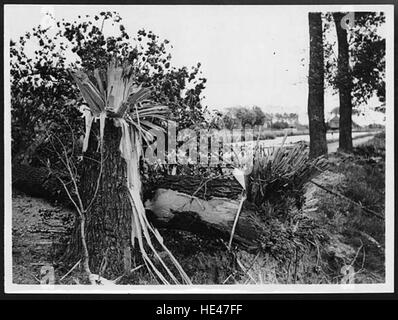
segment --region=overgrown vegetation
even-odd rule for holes
[[[337,156],[331,162],[328,175],[335,177],[329,180],[327,187],[351,200],[320,190],[318,196],[320,198],[317,217],[334,235],[339,234],[343,242],[355,250],[356,255],[336,258],[330,264],[332,268],[331,273],[336,277],[341,276],[340,268],[347,264],[352,264],[357,273],[357,282],[380,282],[384,277],[385,222],[384,218],[385,202],[385,133],[380,133],[368,142],[355,148],[353,155]],[[320,183],[327,181],[325,177]]]

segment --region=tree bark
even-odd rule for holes
[[[101,158],[100,153],[99,140],[92,131],[87,152],[84,155],[84,162],[80,185],[80,192],[85,210],[85,233],[89,256],[89,264],[91,272],[109,278],[120,275],[130,270],[132,249],[131,240],[132,221],[131,216],[131,206],[128,196],[126,164],[119,150],[121,134],[121,129],[114,126],[113,121],[107,118],[104,132],[101,176],[99,180]],[[69,254],[81,257],[82,251],[79,220],[76,222]]]
[[[309,87],[308,107],[310,142],[310,157],[313,158],[323,155],[327,155],[326,132],[326,127],[324,119],[324,75],[323,54],[322,31],[322,26],[321,13],[309,13],[310,52],[309,73],[308,83]]]
[[[338,65],[337,86],[339,90],[340,109],[339,132],[339,150],[346,152],[352,152],[353,147],[352,140],[352,102],[351,97],[352,85],[352,79],[350,74],[349,59],[349,52],[347,36],[347,31],[341,25],[341,21],[345,14],[346,13],[336,12],[333,16],[336,28],[338,43]]]
[[[216,238],[221,238],[228,241],[230,237],[234,222],[240,203],[240,199],[235,200],[227,198],[214,197],[206,200],[170,189],[164,189],[160,188],[155,191],[153,198],[149,199],[145,202],[146,209],[152,223],[159,228],[169,228],[189,231],[202,236]],[[261,222],[252,209],[251,204],[247,202],[241,211],[234,235],[234,242],[239,244],[249,250],[257,248],[256,241],[259,237],[261,233],[257,226],[261,224]]]

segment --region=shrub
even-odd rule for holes
[[[272,125],[272,128],[277,129],[285,129],[289,127],[289,124],[286,122],[280,121],[276,121],[278,122],[274,122]]]

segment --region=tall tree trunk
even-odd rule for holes
[[[88,209],[86,213],[85,232],[89,256],[89,263],[91,272],[110,278],[118,276],[131,269],[131,256],[132,252],[131,239],[132,222],[131,215],[131,205],[128,197],[126,163],[121,156],[119,148],[121,133],[121,129],[114,126],[113,121],[107,118],[104,133],[102,162],[103,162],[101,177],[98,184],[100,169],[99,160],[101,162],[99,140],[94,133],[99,128],[92,128],[88,149],[84,156],[83,170],[80,182],[80,193],[83,201],[84,207]],[[73,235],[70,252],[76,258],[82,254],[82,249],[80,233],[80,225],[77,221]]]
[[[310,142],[310,157],[317,157],[321,155],[327,155],[326,128],[324,118],[324,75],[323,54],[322,31],[322,26],[321,13],[309,13],[310,54],[309,71],[308,83],[309,87],[308,107]]]
[[[347,33],[346,29],[342,28],[341,23],[342,19],[345,15],[345,13],[335,12],[333,15],[337,33],[338,45],[338,69],[337,84],[339,91],[340,109],[339,132],[339,150],[346,152],[352,152],[353,145],[352,142],[352,102],[351,97],[352,85],[352,81],[350,73],[349,60],[349,50],[348,46]]]

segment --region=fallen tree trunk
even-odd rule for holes
[[[242,186],[232,177],[222,177],[204,181],[201,177],[189,176],[166,176],[152,184],[145,185],[144,198],[145,206],[149,220],[156,227],[189,231],[193,233],[208,237],[229,239],[242,194]],[[37,168],[26,165],[15,165],[12,170],[13,186],[30,195],[40,197],[54,201],[55,200],[70,206],[71,204],[56,176],[57,173],[51,172],[45,167]],[[256,227],[256,219],[252,204],[246,201],[241,212],[234,235],[234,242],[238,243],[248,249],[255,249],[259,232]]]
[[[150,198],[154,195],[153,193],[158,189],[170,189],[198,197],[206,200],[217,197],[232,199],[239,199],[243,190],[241,186],[237,180],[231,176],[211,178],[206,179],[199,176],[181,175],[167,175],[145,186],[144,194],[144,198]]]
[[[65,203],[69,203],[69,199],[59,179],[60,178],[66,181],[69,180],[66,173],[58,171],[51,171],[45,167],[40,167],[38,168],[23,164],[13,164],[12,169],[12,186],[21,191],[32,196],[43,198],[53,201],[57,201]]]
[[[212,237],[222,238],[228,240],[231,234],[235,218],[239,208],[240,200],[236,200],[225,198],[214,197],[208,200],[203,199],[173,190],[160,188],[156,190],[153,198],[146,201],[145,206],[151,221],[158,227],[186,230],[194,233]],[[256,249],[256,240],[259,236],[259,231],[256,227],[256,218],[253,212],[247,204],[242,210],[234,234],[234,240],[248,249]]]
[[[231,176],[227,177],[204,178],[196,176],[180,176],[165,176],[146,186],[145,195],[145,207],[152,222],[158,227],[186,230],[197,234],[229,240],[233,226],[243,194],[243,188],[236,179]],[[247,250],[257,248],[256,240],[259,238],[260,232],[257,227],[261,223],[255,213],[254,205],[248,201],[245,201],[234,233],[234,242],[244,246]]]

